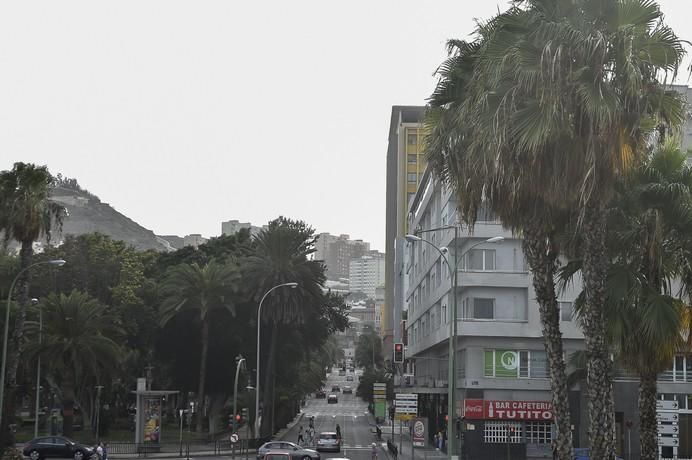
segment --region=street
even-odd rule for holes
[[[336,424],[340,425],[342,438],[342,447],[341,452],[320,452],[322,459],[339,458],[347,458],[351,460],[371,460],[371,445],[375,440],[375,429],[374,418],[367,412],[367,404],[355,395],[358,382],[354,373],[348,371],[346,376],[338,376],[338,369],[334,368],[328,376],[325,388],[327,395],[335,393],[338,397],[338,404],[328,404],[327,399],[319,399],[309,398],[305,407],[303,420],[284,435],[284,440],[297,443],[299,426],[302,426],[304,431],[309,427],[309,417],[314,416],[315,438],[320,432],[336,430]],[[353,394],[344,394],[330,391],[333,385],[338,385],[342,388],[348,385],[353,389]],[[379,458],[386,458],[380,442],[378,453]],[[354,376],[354,381],[346,381],[348,375]]]

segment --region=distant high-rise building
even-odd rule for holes
[[[425,168],[425,163],[422,138],[423,130],[422,124],[426,108],[422,106],[393,106],[390,120],[387,156],[386,177],[386,200],[385,295],[385,304],[383,322],[385,349],[392,349],[393,338],[401,339],[398,330],[404,303],[404,285],[403,260],[405,236],[408,231],[407,215],[409,202],[414,197]]]
[[[351,293],[360,292],[366,294],[369,298],[374,300],[376,296],[376,289],[380,286],[384,284],[385,276],[385,261],[384,254],[377,251],[370,251],[368,254],[351,260],[349,266],[349,280]]]
[[[322,260],[326,266],[326,274],[328,279],[332,280],[336,280],[349,277],[349,264],[352,259],[361,257],[369,252],[370,248],[370,244],[361,240],[351,240],[348,234],[344,234],[337,236],[327,233],[322,233],[317,236],[315,258],[317,260]]]
[[[257,227],[248,222],[241,222],[237,220],[230,220],[221,223],[222,227],[222,235],[232,235],[238,233],[242,229],[248,229],[252,235],[256,235],[256,234],[267,226]]]
[[[207,242],[209,240],[206,238],[201,236],[201,234],[190,234],[183,237],[183,246],[192,246],[196,248],[201,245]]]

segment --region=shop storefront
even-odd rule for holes
[[[464,399],[464,423],[462,427],[464,435],[463,452],[469,460],[478,460],[500,458],[522,459],[549,458],[551,454],[551,445],[553,425],[553,414],[552,403],[547,401],[487,400],[479,399]]]

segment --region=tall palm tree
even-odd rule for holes
[[[43,361],[48,366],[47,373],[59,384],[62,395],[64,419],[63,431],[66,436],[71,436],[73,427],[73,413],[75,402],[84,410],[90,406],[89,394],[94,385],[104,383],[117,372],[121,354],[118,342],[121,337],[121,331],[116,318],[109,312],[107,307],[83,292],[74,290],[69,295],[61,294],[50,294],[36,307],[42,309],[43,323],[41,334],[41,341],[37,340],[39,332],[38,322],[27,322],[27,334],[34,339],[27,346],[27,352],[34,356],[40,353]]]
[[[276,348],[280,338],[280,325],[286,325],[298,322],[303,322],[306,317],[320,314],[319,306],[324,299],[322,292],[322,286],[325,280],[323,263],[308,258],[315,250],[315,239],[314,230],[303,222],[280,217],[268,224],[267,228],[259,232],[254,239],[254,252],[243,261],[244,277],[253,298],[258,302],[269,289],[282,283],[298,282],[298,289],[277,289],[265,299],[261,320],[271,325],[271,334],[263,334],[268,340],[268,347],[262,347],[269,353],[265,359],[256,358],[258,363],[264,363],[263,387],[263,413],[260,431],[261,435],[269,435],[271,415],[272,386],[275,363]]]
[[[185,263],[172,267],[168,272],[161,286],[162,303],[159,310],[161,321],[164,325],[174,317],[184,312],[193,311],[199,321],[201,330],[201,344],[198,394],[199,406],[199,415],[196,421],[196,431],[201,433],[205,402],[205,392],[206,372],[209,338],[210,317],[216,310],[225,310],[235,315],[236,296],[239,289],[241,276],[237,264],[232,262],[225,264],[214,261],[202,266]]]
[[[529,216],[540,217],[542,208],[550,211],[547,228],[537,229],[535,242],[551,241],[565,215],[583,238],[583,276],[585,291],[584,335],[588,357],[588,392],[592,456],[596,458],[611,458],[614,451],[614,424],[611,365],[605,339],[604,305],[606,296],[605,205],[613,195],[615,181],[639,163],[651,132],[657,126],[679,126],[683,118],[682,102],[658,81],[657,76],[675,73],[685,52],[678,37],[663,23],[658,6],[653,0],[526,0],[513,2],[512,7],[479,27],[477,40],[462,49],[471,59],[459,58],[453,76],[456,83],[443,86],[440,91],[456,99],[456,104],[444,102],[438,106],[449,114],[442,118],[440,132],[442,141],[430,148],[440,160],[430,162],[455,179],[462,210],[471,221],[480,202],[506,200],[506,207],[532,211]],[[521,222],[516,226],[534,240]],[[538,253],[560,248],[536,248]],[[549,307],[547,312],[555,315],[555,308]]]
[[[32,265],[33,243],[43,236],[49,242],[53,229],[61,227],[65,209],[50,200],[50,189],[53,179],[45,166],[39,166],[17,162],[12,170],[0,172],[0,231],[3,235],[5,246],[11,239],[21,243],[20,256],[20,271]],[[24,326],[29,295],[30,270],[26,270],[17,282],[17,297],[19,309],[15,318],[12,340],[8,356],[6,383],[8,391],[5,400],[8,408],[0,408],[12,418],[14,414],[14,391],[18,366],[23,347]],[[4,426],[0,428],[0,438],[4,438],[7,431]],[[6,416],[3,420],[3,425],[12,421]]]

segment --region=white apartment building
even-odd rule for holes
[[[384,284],[385,280],[385,255],[376,251],[371,251],[369,254],[353,259],[349,263],[349,278],[350,290],[352,293],[361,292],[365,294],[371,299],[375,299],[376,295],[376,289]]]

